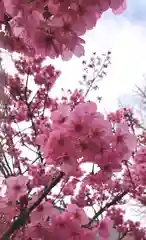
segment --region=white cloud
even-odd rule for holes
[[[102,83],[101,88],[101,92],[104,96],[106,101],[110,107],[114,102],[117,98],[124,94],[131,92],[135,84],[140,84],[143,74],[146,70],[146,64],[145,66],[146,58],[146,31],[145,26],[138,25],[130,23],[126,18],[120,17],[117,21],[114,17],[111,21],[104,19],[100,21],[96,28],[93,32],[88,34],[87,39],[88,39],[87,48],[89,52],[90,46],[98,50],[111,49],[112,51],[112,64],[109,71],[108,77]]]
[[[86,54],[87,60],[92,54],[95,50],[98,54],[111,50],[112,52],[112,64],[109,69],[108,76],[102,82],[100,86],[100,92],[104,98],[102,108],[104,105],[106,109],[112,109],[117,106],[116,101],[120,96],[131,93],[134,87],[135,83],[138,84],[141,82],[143,73],[145,73],[146,68],[145,64],[146,60],[146,25],[134,22],[132,23],[122,15],[118,16],[114,16],[109,13],[104,15],[98,22],[96,28],[89,32],[85,35],[86,43]],[[75,88],[81,78],[82,74],[82,59],[74,58],[68,62],[64,62],[59,59],[53,61],[48,59],[47,62],[54,63],[56,67],[62,71],[62,74],[56,85],[54,89],[54,94],[58,96],[60,93],[60,88]],[[13,69],[9,63],[8,57],[6,57],[4,63],[5,61],[5,66],[13,71]]]
[[[109,17],[103,16],[102,20],[99,20],[95,29],[87,33],[85,37],[86,41],[86,55],[88,59],[95,50],[98,53],[102,53],[111,50],[112,52],[112,65],[110,66],[107,78],[103,80],[100,86],[100,91],[103,96],[105,100],[103,103],[106,108],[110,109],[116,106],[116,99],[123,95],[131,93],[134,88],[134,84],[138,84],[143,80],[142,76],[146,69],[146,26],[130,22],[129,20],[122,16],[117,16]],[[82,69],[81,59],[74,58],[68,62],[62,62],[59,60],[56,61],[56,66],[62,70],[62,75],[60,79],[54,92],[59,93],[60,87],[64,87],[69,88],[75,87],[78,81],[81,77]]]

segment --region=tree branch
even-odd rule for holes
[[[42,194],[32,206],[31,205],[29,209],[26,209],[22,212],[20,214],[17,218],[18,219],[14,220],[12,224],[8,230],[3,235],[0,239],[1,240],[9,240],[10,236],[17,230],[18,230],[26,224],[30,214],[42,201],[52,189],[54,187],[58,184],[64,175],[63,171],[62,173],[61,171],[60,174],[54,179],[53,179],[51,184],[46,188]]]
[[[87,227],[93,223],[105,210],[114,205],[122,199],[128,192],[128,190],[123,191],[121,194],[120,194],[115,197],[111,202],[105,204],[105,206],[101,208],[100,209],[93,217],[93,218],[89,221],[90,222],[82,227]]]

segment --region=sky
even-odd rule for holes
[[[99,54],[106,52],[109,50],[112,52],[111,65],[108,71],[108,76],[104,79],[100,85],[100,93],[103,97],[102,107],[110,111],[117,108],[118,100],[120,97],[121,102],[126,105],[130,104],[134,105],[137,104],[135,100],[134,92],[135,88],[135,84],[140,85],[143,80],[143,76],[146,72],[146,68],[145,64],[146,60],[146,16],[145,12],[146,6],[146,0],[128,0],[127,5],[127,10],[121,15],[115,15],[110,12],[104,13],[100,20],[98,20],[96,27],[91,31],[87,32],[85,36],[86,43],[85,48],[86,54],[85,59],[89,59],[89,58],[95,50]],[[63,62],[59,59],[55,60],[55,66],[63,72],[54,90],[54,94],[57,95],[60,93],[60,87],[69,88],[75,88],[81,78],[82,74],[82,58],[78,59],[74,57],[68,62]],[[93,93],[89,98],[94,98]]]
[[[137,97],[135,100],[135,84],[140,86],[143,81],[143,76],[146,72],[146,68],[145,64],[146,60],[146,13],[145,15],[146,4],[146,0],[127,0],[127,9],[122,15],[115,15],[109,11],[104,13],[100,20],[98,20],[96,27],[92,30],[87,32],[84,37],[86,41],[85,50],[86,54],[84,58],[79,58],[73,57],[71,61],[65,62],[61,61],[60,59],[54,60],[47,59],[46,63],[53,63],[57,69],[61,70],[62,74],[53,91],[53,94],[57,96],[60,95],[60,89],[63,88],[67,89],[69,88],[73,89],[78,86],[78,82],[82,77],[82,59],[88,59],[92,56],[92,52],[96,51],[99,55],[108,51],[109,49],[112,53],[111,58],[111,65],[108,70],[108,74],[106,78],[104,78],[100,85],[99,94],[104,98],[101,104],[101,108],[107,111],[112,111],[116,109],[120,99],[123,104],[129,105],[137,105]],[[4,64],[7,69],[8,63],[8,55],[4,59]],[[89,94],[90,99],[95,99],[95,94]]]

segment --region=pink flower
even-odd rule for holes
[[[67,60],[69,60],[74,53],[76,55],[74,56],[80,57],[84,55],[84,48],[82,44],[85,44],[85,41],[83,39],[79,37],[75,34],[73,36],[68,38],[66,37],[64,41],[64,44],[62,50],[62,59]]]
[[[110,4],[110,6],[112,10],[113,13],[117,14],[121,14],[126,8],[126,1],[124,0],[112,0]]]
[[[71,215],[71,219],[79,222],[80,225],[84,225],[88,223],[89,221],[87,216],[82,208],[80,208],[75,204],[69,204],[66,209],[66,211],[70,213]]]
[[[77,174],[78,166],[76,158],[71,157],[66,155],[65,155],[63,156],[62,157],[62,162],[60,168],[63,172],[70,175],[74,175],[76,172]]]
[[[143,147],[138,151],[137,152],[134,159],[135,159],[135,161],[137,164],[146,163],[146,147]]]
[[[74,110],[77,114],[82,115],[91,114],[89,115],[95,114],[97,110],[97,106],[95,102],[88,101],[90,102],[80,103],[80,104],[76,106],[75,110]]]
[[[126,155],[132,153],[136,147],[137,142],[136,137],[137,136],[135,136],[131,133],[129,131],[127,124],[123,123],[119,124],[118,123],[117,128],[115,134],[115,141],[113,141],[113,147],[114,147],[119,151],[124,153],[124,151]]]
[[[57,28],[55,32],[55,29],[49,28],[46,29],[46,27],[45,23],[42,23],[42,27],[41,25],[34,33],[34,37],[33,35],[32,41],[35,47],[36,53],[36,54],[40,55],[44,57],[48,55],[51,58],[55,58],[59,56],[62,52],[62,47],[57,30]]]
[[[58,213],[59,215],[59,211],[53,207],[52,203],[48,201],[47,202],[43,202],[37,206],[37,208],[32,212],[31,217],[31,221],[32,223],[30,224],[34,225],[38,223],[40,223],[47,220],[47,219],[57,215]]]
[[[67,129],[73,133],[78,135],[81,136],[84,134],[88,134],[89,127],[91,124],[92,118],[93,120],[92,114],[93,116],[96,112],[96,104],[95,104],[91,102],[89,103],[82,103],[78,104],[75,108],[70,114],[66,123],[66,125]]]
[[[3,1],[0,1],[0,22],[2,21],[3,22],[5,10],[4,3]],[[1,27],[1,23],[0,24]]]
[[[80,36],[84,34],[88,29],[92,29],[96,24],[102,13],[110,8],[111,8],[114,13],[121,13],[125,8],[125,0],[111,0],[113,1],[105,0],[85,0],[87,1],[80,0],[70,1],[66,0],[64,1],[42,0],[44,1],[37,0],[33,1],[29,0],[27,1],[19,0],[2,0],[0,4],[0,20],[3,20],[4,13],[8,13],[12,18],[11,25],[11,29],[10,42],[13,40],[11,51],[18,51],[29,54],[42,54],[42,56],[48,56],[52,58],[61,56],[63,60],[68,60],[74,53],[78,58],[84,54],[84,48],[82,44],[79,40]],[[17,17],[20,12],[22,13],[21,19]],[[14,35],[21,37],[14,40]],[[5,41],[4,37],[2,40]],[[2,42],[2,47],[4,44]],[[9,47],[7,45],[7,50]],[[51,32],[55,32],[55,34]]]
[[[110,231],[112,230],[113,224],[112,220],[109,218],[107,217],[103,220],[101,220],[97,228],[99,236],[100,236],[100,240],[108,240],[110,235]]]
[[[84,35],[87,29],[90,30],[94,27],[95,27],[97,20],[100,16],[99,9],[98,5],[94,5],[94,6],[87,5],[87,3],[81,0],[74,2],[71,4],[71,9],[72,9],[76,12],[77,18],[78,19],[74,22],[73,23],[73,28],[75,32],[79,35]]]
[[[12,16],[14,16],[18,13],[19,9],[18,4],[19,6],[19,1],[17,0],[5,0],[4,2],[3,0],[5,8],[7,13],[11,15]]]
[[[4,214],[6,219],[11,221],[13,217],[17,214],[17,210],[16,206],[15,201],[12,201],[12,199],[8,199],[7,197],[0,197],[0,213]],[[16,200],[15,198],[14,200]]]
[[[42,134],[37,135],[36,140],[36,144],[41,146],[45,146],[44,145],[47,139],[46,135],[42,133]]]
[[[59,128],[59,125],[63,124],[65,122],[69,115],[69,109],[70,109],[68,105],[64,104],[61,104],[57,107],[59,108],[55,111],[52,111],[51,114],[51,119],[53,122],[52,127],[56,128],[58,126]]]
[[[28,177],[26,176],[21,175],[14,177],[10,177],[6,179],[6,185],[7,187],[6,194],[10,200],[18,200],[27,193],[27,189]]]
[[[99,0],[99,6],[101,13],[108,10],[110,6],[110,1],[108,0]]]

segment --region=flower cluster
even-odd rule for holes
[[[86,100],[81,90],[70,91],[60,99],[51,97],[50,93],[60,73],[52,65],[44,66],[42,57],[29,58],[21,57],[13,62],[18,72],[15,76],[7,75],[9,102],[7,110],[8,114],[0,129],[0,144],[1,152],[0,171],[4,180],[1,185],[0,210],[0,239],[49,240],[65,239],[108,240],[114,230],[121,238],[125,237],[129,240],[131,236],[136,240],[146,240],[145,230],[140,224],[129,221],[124,221],[124,212],[118,208],[127,203],[127,196],[144,203],[145,198],[144,194],[146,182],[145,177],[145,171],[146,153],[145,146],[137,145],[137,138],[133,130],[136,126],[132,120],[133,114],[131,109],[120,109],[115,113],[111,113],[106,117],[98,111],[98,103]]]
[[[14,0],[2,0],[0,3],[0,23],[3,31],[0,32],[1,48],[5,48],[11,51],[16,51],[30,55],[39,54],[53,58],[57,57],[61,55],[62,59],[67,60],[71,58],[73,54],[80,58],[84,53],[84,49],[83,45],[85,42],[80,36],[84,35],[86,31],[92,29],[104,11],[111,9],[115,14],[120,13],[125,9],[125,0],[63,0],[65,1],[57,0],[28,0],[24,1]]]
[[[107,171],[107,173],[112,173],[113,169],[117,171],[121,170],[121,165],[123,160],[126,160],[128,156],[130,156],[133,150],[136,145],[136,140],[134,136],[130,133],[127,126],[123,124],[118,126],[114,133],[113,133],[111,124],[104,117],[101,113],[97,112],[97,107],[95,103],[91,102],[82,102],[77,105],[71,112],[71,110],[68,104],[61,104],[56,111],[53,111],[51,115],[52,127],[48,135],[48,137],[43,133],[37,137],[36,141],[40,143],[41,150],[47,163],[62,167],[60,169],[66,173],[74,174],[79,166],[83,163],[89,162],[96,164],[100,167],[101,171]]]

